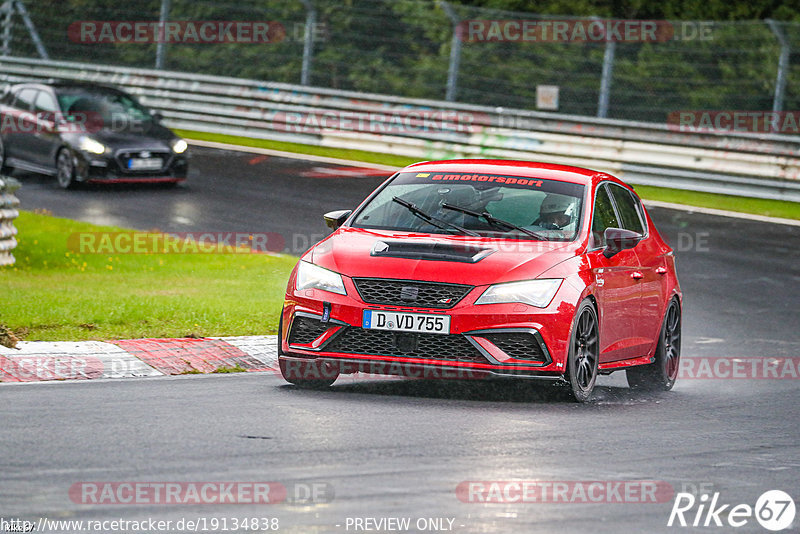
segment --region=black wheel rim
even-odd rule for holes
[[[669,378],[676,378],[679,364],[681,335],[680,322],[680,311],[677,305],[673,302],[668,311],[665,324],[664,341],[665,371]]]
[[[72,182],[73,167],[71,157],[68,152],[64,151],[59,155],[57,169],[59,183],[63,186],[67,186]]]
[[[596,318],[589,308],[583,310],[577,322],[577,328],[573,348],[575,359],[575,380],[577,384],[581,389],[585,390],[589,389],[595,377],[598,358],[598,346],[597,323]]]

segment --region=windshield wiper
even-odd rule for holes
[[[489,224],[498,228],[504,228],[507,230],[517,230],[527,235],[543,241],[549,240],[548,238],[510,222],[495,217],[486,211],[480,212],[457,206],[445,203],[440,207],[459,212],[479,218],[485,219]]]
[[[462,233],[473,236],[481,236],[476,232],[472,231],[455,224],[435,217],[418,208],[415,204],[409,202],[395,195],[392,200],[405,207],[413,214],[434,226],[441,229],[454,229]]]

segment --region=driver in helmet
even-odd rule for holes
[[[571,224],[572,220],[575,198],[557,194],[548,194],[544,199],[540,207],[539,218],[533,223],[545,229],[560,230]]]

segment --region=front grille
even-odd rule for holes
[[[543,362],[547,360],[540,344],[533,334],[524,332],[515,332],[513,333],[501,333],[479,334],[482,337],[486,339],[495,345],[509,356],[518,359]]]
[[[170,165],[172,154],[166,151],[153,151],[132,149],[118,151],[115,156],[115,159],[120,168],[121,172],[128,174],[146,174],[159,173]],[[128,160],[131,158],[141,158],[145,153],[149,153],[148,158],[158,158],[162,160],[162,164],[160,168],[156,169],[128,169]]]
[[[348,327],[346,331],[329,344],[324,347],[324,351],[357,354],[409,357],[442,361],[452,361],[482,363],[488,363],[482,354],[463,335],[455,334],[442,335],[418,333],[396,333],[387,331],[366,329],[355,327]]]
[[[375,304],[442,309],[449,309],[456,305],[474,287],[468,285],[415,281],[368,278],[355,278],[354,282],[363,302]]]
[[[316,319],[302,316],[296,316],[292,324],[291,331],[289,337],[289,344],[309,344],[322,335],[327,329],[329,325],[323,323]]]

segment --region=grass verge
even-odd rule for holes
[[[677,203],[690,206],[707,207],[738,212],[793,219],[800,219],[800,203],[776,200],[756,199],[711,193],[697,192],[650,186],[638,185],[635,189],[643,199]],[[178,134],[190,139],[194,139],[277,150],[295,153],[322,156],[401,167],[414,163],[419,160],[409,157],[354,150],[250,138],[229,135],[179,130],[175,130]]]
[[[173,130],[179,135],[188,139],[192,139],[275,150],[301,154],[320,156],[393,166],[400,168],[415,163],[418,159],[405,156],[370,152],[361,150],[326,147],[296,143],[243,137],[221,134],[180,130]]]
[[[113,227],[105,227],[22,211],[15,224],[19,230],[19,245],[14,251],[17,265],[0,268],[0,286],[3,294],[0,321],[18,337],[28,340],[101,340],[152,337],[195,337],[274,334],[276,330],[287,278],[297,258],[252,253],[182,254],[82,254],[70,249],[68,238],[71,234],[83,232],[116,232],[125,230]]]

